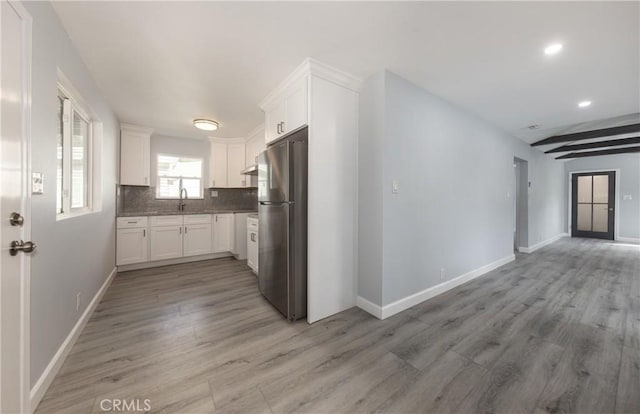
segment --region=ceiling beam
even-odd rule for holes
[[[565,152],[597,148],[602,148],[606,147],[627,145],[636,144],[640,144],[640,136],[639,136],[629,138],[610,140],[580,144],[570,145],[566,145],[558,147],[545,151],[545,153],[552,153]]]
[[[640,132],[640,123],[638,124],[633,124],[602,129],[553,136],[533,143],[532,142],[531,146],[547,145],[589,139],[606,137],[630,133],[635,133]]]
[[[565,159],[586,157],[599,156],[616,154],[631,153],[636,153],[640,152],[640,146],[631,147],[617,148],[596,151],[576,152],[556,157],[556,159]]]

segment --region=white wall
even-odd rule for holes
[[[631,239],[635,241],[640,241],[640,154],[619,154],[614,155],[583,158],[579,158],[565,163],[566,176],[565,181],[565,214],[568,220],[569,181],[571,172],[607,170],[620,169],[619,180],[616,184],[619,189],[620,198],[618,208],[619,212],[618,221],[619,234],[615,235],[617,239]],[[624,195],[630,195],[632,200],[624,200]],[[567,223],[566,228],[569,233],[571,223]]]
[[[562,234],[564,226],[563,199],[563,165],[503,131],[388,71],[365,81],[365,90],[369,97],[384,98],[383,121],[383,139],[377,139],[374,134],[360,136],[360,162],[367,165],[360,168],[360,187],[359,222],[361,238],[364,227],[371,238],[365,242],[374,247],[382,243],[382,299],[379,303],[370,292],[376,292],[377,280],[365,266],[359,269],[359,294],[371,295],[366,299],[383,306],[504,258],[513,255],[513,162],[514,156],[527,161],[530,179],[528,242],[529,246]],[[360,248],[359,262],[377,266],[379,249]],[[382,191],[382,220],[361,200],[369,198],[369,204],[379,199],[379,187]],[[375,124],[380,119],[367,119],[367,113],[363,112],[359,125]],[[393,179],[399,182],[399,194],[391,194]],[[370,154],[382,154],[382,162],[368,161],[376,157]],[[379,118],[379,111],[370,110],[369,115]],[[381,148],[363,150],[363,146],[381,146]],[[439,277],[442,267],[445,271],[444,281]],[[361,100],[361,105],[375,105]]]
[[[93,297],[115,266],[115,208],[116,152],[119,126],[116,118],[93,81],[49,3],[45,2],[23,2],[25,7],[33,17],[32,138],[32,171],[44,173],[45,190],[43,195],[33,195],[32,200],[32,237],[39,247],[32,257],[31,297],[31,385],[36,382]],[[103,123],[102,164],[102,207],[101,212],[56,222],[56,143],[57,67],[62,71]],[[76,312],[76,293],[81,293],[81,308]]]

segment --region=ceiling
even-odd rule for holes
[[[640,2],[492,2],[384,3],[378,2],[324,3],[302,2],[91,2],[52,2],[55,9],[97,83],[121,121],[155,128],[159,132],[173,136],[203,138],[207,135],[191,126],[192,118],[205,117],[220,121],[219,137],[243,137],[264,120],[257,103],[308,56],[363,78],[386,68],[480,116],[529,143],[548,137],[580,124],[640,112]],[[542,50],[552,42],[560,42],[565,46],[560,54],[547,57]],[[581,110],[577,102],[589,99],[594,104]],[[541,125],[536,131],[526,128],[531,124]]]

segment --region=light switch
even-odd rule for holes
[[[399,185],[397,180],[393,180],[392,183],[392,193],[394,194],[398,194],[399,192]]]

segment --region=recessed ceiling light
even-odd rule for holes
[[[196,128],[207,131],[214,131],[218,129],[219,124],[216,122],[211,120],[205,119],[194,119],[193,124]]]
[[[563,45],[559,43],[555,43],[548,46],[544,49],[544,53],[547,55],[554,55],[558,53],[562,50],[563,46]]]
[[[588,101],[582,101],[578,103],[578,107],[583,108],[590,106],[592,102],[587,100]]]

